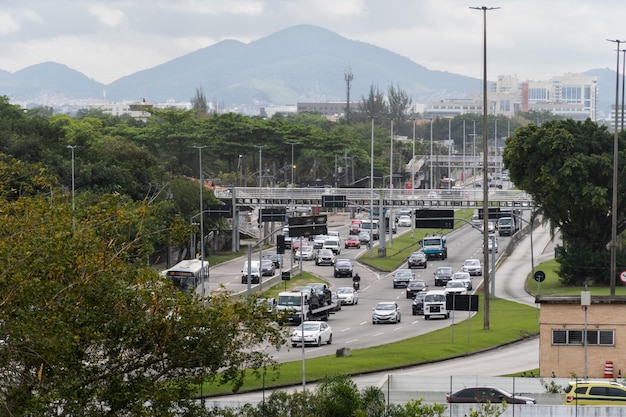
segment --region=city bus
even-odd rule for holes
[[[192,259],[190,260],[184,260],[164,271],[164,275],[173,283],[176,288],[184,292],[189,291],[194,291],[202,282],[203,274],[202,262],[198,259]],[[208,280],[209,272],[209,262],[204,260],[204,278]]]

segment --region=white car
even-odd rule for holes
[[[463,295],[467,294],[467,289],[465,285],[462,281],[458,280],[450,280],[446,285],[444,291],[446,295],[452,294],[457,295]]]
[[[325,321],[305,321],[295,328],[291,336],[291,340],[292,348],[302,344],[303,339],[304,341],[304,345],[312,345],[321,346],[322,343],[331,344],[332,342],[332,329]]]
[[[391,301],[389,302],[379,302],[373,310],[372,319],[372,324],[385,323],[401,323],[401,315],[399,306],[395,302]]]
[[[407,215],[403,215],[398,217],[398,223],[397,223],[399,227],[411,227],[411,217]]]
[[[318,265],[328,265],[333,266],[335,263],[335,256],[331,249],[320,249],[317,254],[315,260],[315,264]]]
[[[497,239],[491,235],[490,234],[488,241],[488,248],[489,252],[493,252],[498,253],[498,246]],[[483,248],[483,254],[484,252],[484,246]]]
[[[482,267],[481,263],[479,259],[469,258],[471,259],[466,259],[463,265],[462,264],[463,272],[469,273],[471,277],[472,276],[482,276]]]
[[[298,260],[302,259],[303,260],[314,260],[315,258],[316,250],[311,246],[304,246],[299,248],[295,251],[294,258],[294,259]]]
[[[454,280],[462,282],[465,286],[468,291],[469,291],[473,289],[472,280],[470,274],[467,272],[455,272],[452,276],[452,280]]]
[[[337,289],[337,296],[339,301],[343,304],[347,304],[354,305],[358,304],[358,292],[352,287],[341,287]]]

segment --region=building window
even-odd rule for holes
[[[582,345],[584,330],[552,330],[552,345],[567,345],[578,346]],[[602,346],[614,346],[614,330],[587,330],[587,345]]]

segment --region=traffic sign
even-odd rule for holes
[[[542,271],[536,271],[533,276],[534,280],[540,283],[544,281],[546,277],[545,273]]]
[[[621,271],[620,276],[620,280],[625,283],[626,283],[626,271]]]

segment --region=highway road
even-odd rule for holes
[[[384,344],[423,334],[452,324],[453,319],[432,319],[427,321],[421,316],[412,316],[412,300],[406,298],[406,293],[403,288],[393,289],[392,273],[382,273],[371,270],[365,266],[354,262],[355,270],[362,278],[358,305],[344,305],[341,311],[330,316],[329,323],[333,330],[333,344],[305,348],[305,354],[307,358],[334,354],[338,347],[361,348]],[[460,270],[465,259],[470,258],[482,259],[482,234],[466,225],[448,233],[448,258],[444,260],[430,259],[426,269],[412,269],[416,278],[425,280],[430,289],[434,289],[434,272],[438,266],[451,266],[455,271]],[[246,291],[247,286],[241,283],[241,272],[244,260],[238,259],[211,268],[210,277],[211,290],[220,284],[234,292]],[[396,301],[403,316],[400,324],[372,324],[371,319],[372,308],[380,301]],[[348,278],[334,278],[332,266],[317,266],[311,261],[305,261],[302,268],[328,282],[332,290],[342,286],[352,286],[352,281]],[[297,360],[302,358],[302,349],[286,345],[278,351],[272,349],[271,354],[280,362]],[[333,216],[333,226],[328,230],[337,230],[344,238],[348,233],[350,218],[346,215]],[[369,251],[364,246],[360,249],[343,249],[338,258],[354,259]],[[509,243],[510,237],[498,237],[499,247],[504,247]],[[468,314],[456,312],[454,322],[466,319]],[[473,277],[473,287],[478,288],[482,277]],[[398,234],[411,233],[411,228],[398,228]],[[289,255],[285,255],[285,262],[289,265]],[[254,253],[253,259],[258,259],[258,253]]]

